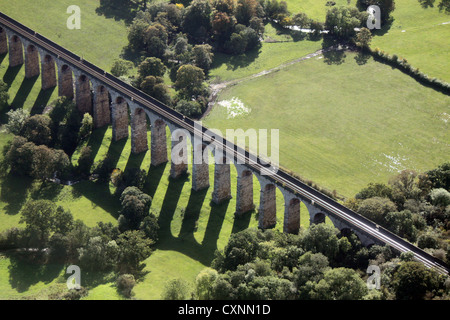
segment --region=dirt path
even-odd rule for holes
[[[332,46],[325,49],[321,49],[302,57],[282,64],[276,67],[270,69],[264,70],[258,73],[242,78],[210,85],[211,92],[210,99],[207,109],[199,120],[203,120],[211,111],[217,100],[217,98],[221,91],[222,91],[228,87],[233,86],[240,83],[263,76],[267,75],[280,70],[292,65],[315,57],[327,52],[335,50],[336,51],[344,50],[349,49],[345,46],[340,45],[336,46]]]

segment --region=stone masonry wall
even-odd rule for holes
[[[39,53],[35,46],[31,45],[26,49],[25,58],[25,78],[29,79],[39,75],[40,73],[39,57]]]

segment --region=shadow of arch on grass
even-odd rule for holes
[[[7,53],[2,53],[4,54],[0,54],[0,66],[3,62],[3,61],[7,55]]]
[[[144,187],[144,192],[151,196],[153,198],[159,185],[166,168],[167,164],[168,163],[164,163],[157,166],[154,166],[152,164],[148,170],[148,173],[146,181]]]
[[[46,90],[41,89],[37,97],[33,106],[30,111],[30,115],[42,114],[45,108],[49,103],[51,97],[56,87],[53,87]]]
[[[3,80],[7,85],[9,89],[20,71],[23,65],[22,64],[14,67],[9,67],[8,65],[8,68],[5,73],[3,77]]]
[[[24,78],[11,104],[11,108],[14,109],[22,108],[23,107],[25,103],[39,76],[35,76],[29,79],[25,78]]]
[[[176,212],[178,208],[177,204],[180,198],[180,194],[187,179],[185,178],[180,180],[170,180],[158,220],[160,226],[159,235],[159,239],[155,247],[158,250],[166,250],[179,252],[205,265],[209,266],[214,258],[214,254],[218,248],[217,244],[230,203],[230,199],[218,205],[210,202],[210,210],[208,218],[201,243],[196,239],[194,235],[197,230],[197,223],[201,214],[201,210],[207,200],[207,195],[211,188],[198,191],[191,190],[190,196],[186,207],[183,214],[183,220],[178,235],[173,235],[171,229],[171,224]],[[248,227],[252,216],[252,211],[240,217],[235,217],[232,233],[242,231]]]

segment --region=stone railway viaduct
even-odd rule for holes
[[[300,202],[304,203],[308,210],[311,224],[324,222],[326,215],[340,231],[349,230],[355,233],[366,246],[377,243],[387,244],[401,252],[412,252],[417,259],[429,267],[434,267],[441,272],[448,273],[449,267],[444,263],[404,240],[304,184],[282,170],[271,172],[262,160],[187,118],[54,43],[0,12],[0,55],[9,53],[9,67],[25,65],[25,78],[41,76],[42,91],[58,86],[58,95],[74,99],[77,109],[82,113],[89,113],[93,116],[94,126],[98,128],[111,125],[114,141],[128,138],[131,130],[132,153],[139,154],[148,150],[147,130],[149,124],[151,129],[150,149],[151,165],[156,166],[169,161],[166,127],[172,134],[172,150],[181,144],[192,143],[192,150],[201,154],[208,148],[212,151],[216,160],[214,164],[210,164],[204,160],[194,162],[192,166],[192,189],[198,191],[210,187],[209,166],[215,164],[212,200],[218,204],[231,199],[230,165],[235,164],[237,171],[236,215],[241,215],[254,210],[253,178],[255,175],[260,185],[259,227],[264,229],[273,227],[276,223],[276,189],[280,190],[284,198],[284,232],[297,233],[300,227]],[[170,174],[172,178],[178,178],[187,172],[188,164],[171,162]],[[180,155],[187,159],[187,154]]]

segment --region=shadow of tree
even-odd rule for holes
[[[323,52],[324,59],[324,63],[326,63],[329,65],[339,65],[343,63],[345,61],[346,55],[344,50],[332,49],[331,50]],[[323,39],[322,45],[322,49],[327,49],[333,46],[337,47],[340,43],[339,40],[336,39],[330,36],[324,36]]]
[[[222,65],[226,65],[227,70],[232,70],[232,71],[249,66],[258,57],[261,52],[261,47],[259,46],[248,52],[244,54],[240,55],[230,55],[223,53],[216,53],[212,64],[210,69],[215,69],[221,67]]]
[[[126,24],[130,24],[133,20],[136,14],[136,11],[139,10],[139,4],[134,1],[112,0],[100,0],[100,4],[98,8],[96,8],[96,13],[110,19],[115,19],[116,21],[123,20]]]
[[[44,199],[53,201],[57,199],[58,196],[64,187],[64,186],[59,184],[43,181],[38,187],[34,188],[33,189],[30,195],[32,199],[37,200]]]
[[[139,64],[141,61],[143,54],[144,53],[131,49],[128,45],[124,47],[123,48],[121,54],[121,58],[132,62],[136,65],[140,65]]]
[[[376,36],[382,36],[389,32],[395,19],[392,15],[388,20],[384,22],[384,23],[381,27],[381,29],[376,29],[372,30],[373,35]]]
[[[425,8],[432,7],[430,8],[434,7],[434,4],[435,0],[418,0],[418,1],[422,7],[422,8],[427,9]]]
[[[9,256],[10,260],[9,271],[9,281],[12,287],[20,293],[27,291],[31,286],[41,282],[48,284],[57,278],[60,274],[64,266],[61,264],[47,264],[33,263],[29,262],[30,259],[25,260],[13,254]]]
[[[91,289],[89,288],[94,288],[100,285],[109,283],[114,282],[114,281],[117,276],[114,272],[104,272],[88,271],[84,271],[86,272],[82,272],[81,279],[81,285],[86,288]],[[71,275],[67,275],[68,278]]]
[[[302,41],[308,38],[309,38],[307,33],[299,31],[291,31],[291,35],[294,42]]]
[[[32,178],[25,176],[19,176],[9,173],[5,178],[1,180],[1,184],[0,201],[7,204],[4,209],[6,214],[13,215],[17,214],[25,203],[27,199],[29,189],[31,188],[33,182]]]
[[[364,53],[360,51],[354,58],[356,62],[358,65],[362,65],[366,64],[369,59],[370,59],[371,55],[366,53]]]

